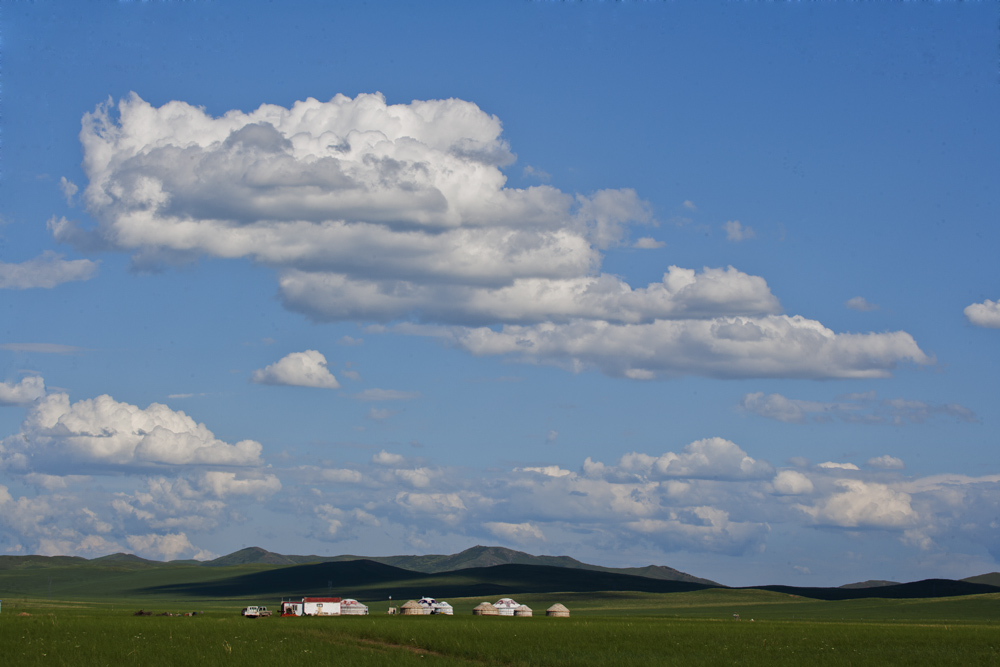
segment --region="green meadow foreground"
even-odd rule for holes
[[[159,600],[145,608],[155,613],[203,610],[198,616],[132,616],[139,604],[100,604],[4,599],[0,619],[0,655],[8,665],[267,665],[399,665],[431,663],[445,665],[660,665],[1000,665],[1000,593],[944,599],[816,601],[771,592],[710,590],[675,594],[547,594],[515,596],[537,610],[546,602],[561,601],[574,611],[570,619],[474,617],[470,612],[479,599],[454,600],[456,616],[391,617],[383,614],[385,602],[371,602],[371,617],[245,619],[239,616],[240,601],[212,601],[193,606],[191,600]],[[275,601],[258,600],[273,607]]]

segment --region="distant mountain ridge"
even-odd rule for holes
[[[310,563],[367,560],[421,573],[431,574],[501,565],[540,565],[637,576],[666,581],[676,581],[715,586],[720,586],[717,582],[691,575],[669,567],[653,565],[629,568],[615,568],[586,564],[568,556],[538,556],[502,547],[477,545],[456,554],[446,555],[406,555],[383,557],[344,555],[330,557],[287,555],[277,554],[258,547],[249,547],[225,556],[203,563],[208,566],[225,566],[255,564],[280,565],[297,565]]]
[[[669,593],[728,587],[663,567],[614,569],[588,565],[564,556],[536,556],[504,548],[478,546],[453,555],[402,556],[366,559],[350,555],[332,557],[281,555],[253,546],[207,562],[186,560],[154,561],[121,552],[93,559],[62,556],[0,556],[0,590],[7,596],[68,599],[111,599],[163,597],[248,599],[263,596],[291,596],[326,593],[372,600],[422,596],[433,590],[436,597],[493,597],[516,593],[576,592],[596,594],[622,592]],[[1000,600],[1000,572],[959,580],[931,579],[900,584],[882,581],[869,581],[838,588],[779,586],[745,586],[744,590],[758,590],[822,600],[843,600],[865,598],[936,598],[988,594]]]

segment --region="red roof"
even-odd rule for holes
[[[341,602],[341,597],[304,597],[302,601],[305,603],[314,603],[319,602],[323,603],[328,602]]]

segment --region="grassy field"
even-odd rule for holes
[[[373,602],[371,617],[244,619],[238,615],[242,603],[227,600],[201,601],[193,609],[191,599],[158,600],[145,608],[154,612],[204,611],[193,617],[162,616],[134,617],[139,601],[95,603],[4,599],[0,620],[0,653],[5,664],[28,665],[269,665],[400,665],[433,663],[447,665],[751,665],[1000,665],[1000,598],[998,594],[947,599],[822,602],[763,591],[710,591],[652,595],[643,593],[524,595],[514,597],[540,612],[557,600],[574,610],[570,619],[473,617],[470,610],[480,599],[454,599],[455,617],[391,617],[383,614],[387,602]],[[731,614],[739,613],[743,620],[736,623]]]

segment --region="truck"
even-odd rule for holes
[[[248,618],[254,618],[267,617],[271,615],[271,613],[266,606],[249,606],[242,609],[241,615]]]

